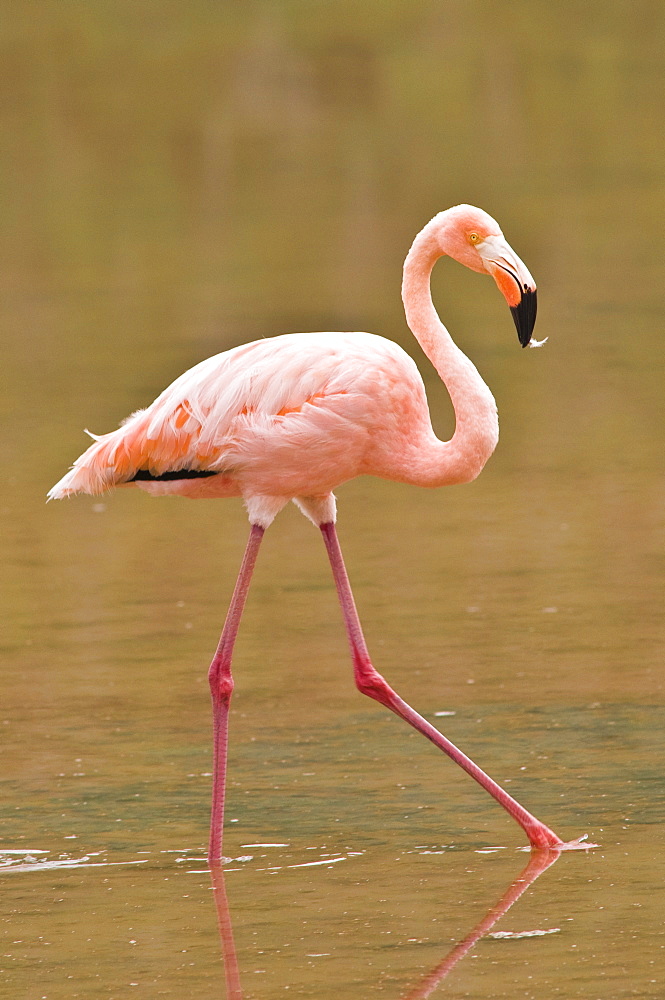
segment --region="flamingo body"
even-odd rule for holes
[[[48,494],[53,499],[79,492],[98,493],[115,486],[134,485],[155,495],[172,494],[191,497],[243,497],[251,522],[250,536],[222,634],[209,673],[213,707],[214,771],[209,859],[215,863],[221,856],[229,707],[232,690],[231,657],[258,550],[265,530],[282,507],[291,500],[321,529],[339,596],[359,691],[377,700],[418,730],[479,782],[525,830],[533,847],[561,847],[563,842],[396,694],[373,666],[366,647],[336,533],[335,487],[356,476],[367,474],[428,487],[468,482],[478,475],[499,440],[495,399],[470,360],[457,348],[432,305],[429,276],[437,259],[446,254],[475,271],[492,275],[511,308],[522,346],[540,346],[530,338],[535,320],[535,282],[505,239],[496,221],[480,209],[463,204],[436,215],[417,236],[405,261],[402,292],[408,324],[448,389],[455,411],[456,429],[450,441],[440,441],[433,432],[423,382],[413,360],[395,343],[369,333],[311,333],[289,334],[243,345],[203,361],[176,379],[150,406],[131,415],[120,428],[96,439]]]
[[[432,428],[424,386],[415,362],[395,343],[372,333],[293,333],[246,344],[205,360],[180,376],[148,407],[133,414],[116,430],[98,437],[48,495],[57,499],[77,492],[98,493],[117,485],[134,485],[154,495],[172,494],[194,498],[237,497],[274,507],[295,498],[324,497],[342,483],[363,474],[428,486],[426,457],[441,445]],[[471,469],[458,469],[451,482],[474,478],[482,467],[477,461]],[[489,454],[498,439],[498,420],[487,429]],[[444,485],[437,475],[432,485]]]
[[[379,336],[365,333],[303,333],[284,335],[243,345],[205,360],[180,376],[147,408],[134,413],[119,429],[98,438],[51,493],[58,497],[80,491],[96,493],[128,481],[152,492],[194,496],[244,496],[252,493],[286,497],[325,494],[344,481],[364,473],[404,478],[404,471],[394,453],[417,452],[419,444],[432,434],[423,385],[416,365],[399,346]],[[166,480],[157,478],[178,471],[219,475]],[[156,477],[156,481],[133,479],[142,470]],[[405,433],[407,427],[418,439]]]

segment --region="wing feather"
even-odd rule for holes
[[[370,396],[357,388],[359,380],[366,382],[383,359],[403,367],[414,362],[395,344],[375,335],[356,333],[291,334],[249,343],[214,356],[188,370],[163,391],[148,408],[133,413],[116,431],[96,437],[94,442],[48,495],[55,497],[77,492],[97,493],[132,479],[139,470],[158,475],[180,471],[232,471],[253,458],[247,446],[252,442],[277,452],[295,446],[309,434],[342,434],[339,418],[361,422]],[[334,415],[330,406],[346,397],[339,413]]]

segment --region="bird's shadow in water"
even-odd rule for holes
[[[460,942],[454,946],[430,972],[405,995],[403,1000],[426,1000],[448,975],[454,967],[517,901],[536,880],[561,857],[561,851],[549,849],[532,851],[528,864],[511,883],[495,904],[490,907],[486,914]],[[221,866],[212,866],[210,870],[225,974],[227,1000],[243,1000],[243,995],[225,884],[224,871]]]

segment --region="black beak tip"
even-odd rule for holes
[[[537,307],[537,297],[535,289],[525,288],[522,292],[521,299],[517,306],[510,306],[521,346],[525,348],[531,340],[536,319]]]

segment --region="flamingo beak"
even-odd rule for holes
[[[518,334],[519,341],[522,346],[539,346],[539,342],[531,340],[536,318],[537,302],[535,282],[525,265],[501,235],[487,236],[476,248],[483,262],[486,271],[492,275],[510,307]]]

